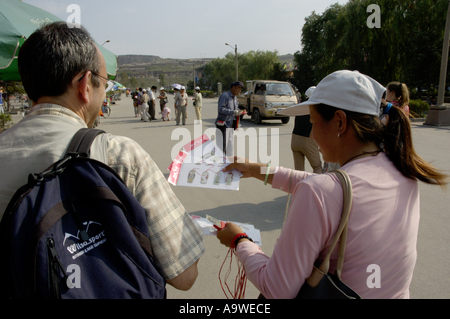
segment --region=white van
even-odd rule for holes
[[[238,96],[239,107],[246,110],[256,124],[260,124],[262,120],[281,120],[283,124],[287,124],[291,118],[287,116],[278,115],[278,112],[283,109],[291,106],[297,104],[297,97],[290,83],[286,82],[267,80],[256,80],[254,81],[247,81],[247,92]]]

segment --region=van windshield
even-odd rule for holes
[[[267,83],[266,86],[266,95],[274,95],[289,96],[293,96],[294,94],[291,87],[288,83]]]

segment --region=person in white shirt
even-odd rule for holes
[[[197,123],[200,123],[202,119],[201,111],[202,105],[202,94],[200,91],[200,87],[197,86],[195,89],[194,98],[193,97],[194,103],[194,105],[197,119],[199,122]]]
[[[178,111],[176,113],[176,125],[180,125],[180,117],[182,117],[182,122],[184,126],[186,123],[186,115],[188,100],[188,95],[185,91],[185,87],[183,85],[180,90],[175,96],[175,104]]]

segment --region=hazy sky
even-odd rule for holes
[[[154,55],[164,58],[212,58],[223,57],[229,52],[234,52],[235,43],[238,47],[238,52],[244,53],[253,50],[278,51],[280,55],[292,54],[300,50],[300,37],[304,19],[314,11],[321,13],[333,3],[345,4],[348,0],[236,0],[221,1],[213,0],[171,1],[137,0],[24,0],[24,2],[48,11],[66,21],[71,14],[67,9],[70,4],[77,4],[80,8],[81,23],[100,45],[109,40],[104,46],[117,55],[133,54]],[[224,45],[228,43],[234,48]]]

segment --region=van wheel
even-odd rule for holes
[[[290,117],[285,117],[287,118],[282,118],[281,121],[284,125],[285,124],[289,123],[290,119]]]
[[[252,114],[252,119],[255,124],[261,124],[262,120],[260,113],[258,109],[254,109],[254,110]]]

